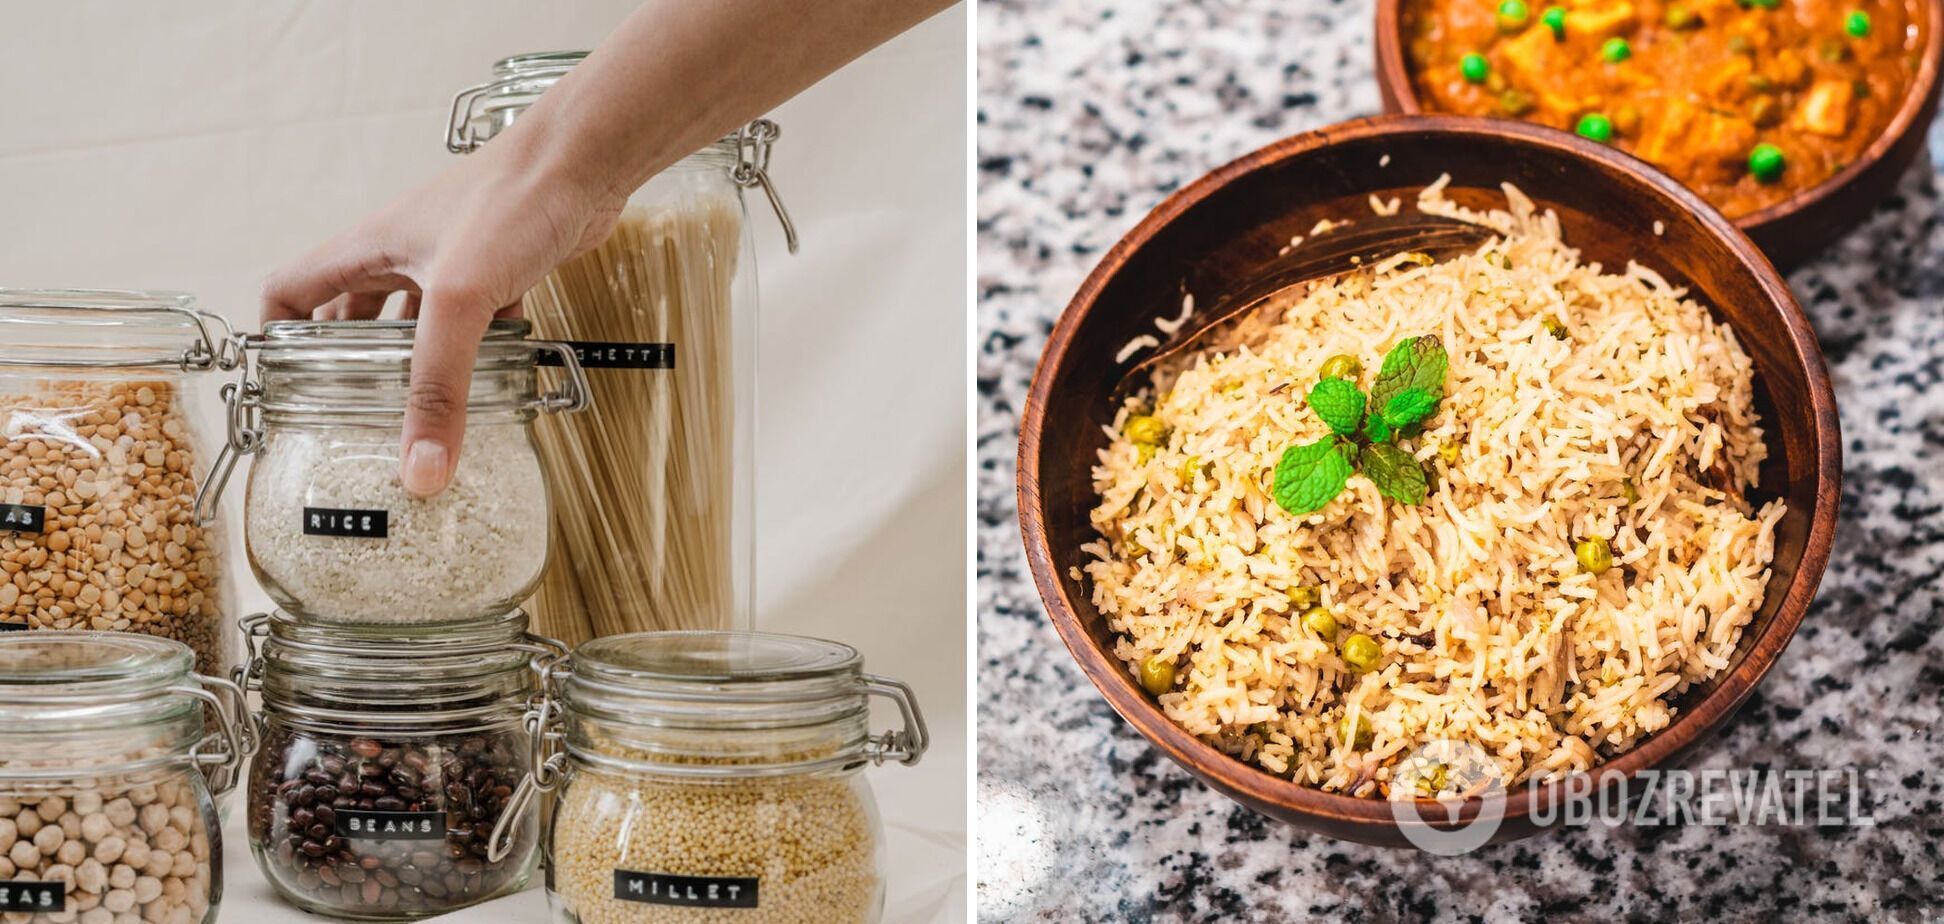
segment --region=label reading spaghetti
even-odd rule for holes
[[[28,881],[0,881],[0,912],[17,913],[60,913],[65,911],[66,884],[59,881],[42,882]]]
[[[313,536],[380,539],[388,537],[388,511],[304,507],[302,534]]]
[[[599,341],[563,341],[574,350],[582,368],[590,369],[671,370],[675,368],[675,344],[662,342],[635,343]],[[537,364],[544,367],[557,367],[563,364],[556,353],[541,352]]]
[[[344,808],[337,810],[334,823],[336,835],[349,839],[387,840],[443,840],[448,835],[445,812],[363,810]]]
[[[614,870],[614,897],[618,900],[660,905],[719,908],[757,908],[760,879],[753,877],[706,877]]]
[[[0,504],[0,532],[32,533],[36,535],[45,531],[45,507],[13,504]]]

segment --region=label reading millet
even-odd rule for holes
[[[704,877],[614,870],[615,899],[619,900],[661,905],[718,908],[757,908],[760,879],[753,877]]]
[[[387,840],[443,840],[447,837],[446,813],[437,811],[430,812],[363,810],[345,808],[336,810],[334,824],[337,836],[349,839]]]
[[[13,504],[0,504],[0,532],[32,533],[36,535],[45,531],[45,507]]]
[[[388,537],[388,511],[304,507],[302,530],[304,535],[313,536],[380,539]]]
[[[66,884],[62,882],[0,881],[0,912],[60,913],[65,911]]]

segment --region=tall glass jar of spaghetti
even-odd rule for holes
[[[596,249],[560,266],[523,299],[537,337],[574,343],[591,382],[593,409],[572,419],[541,420],[537,434],[543,459],[560,477],[553,479],[553,559],[531,604],[538,632],[575,644],[597,636],[642,631],[733,628],[747,623],[753,602],[753,462],[757,285],[744,190],[761,188],[795,249],[795,234],[766,174],[770,146],[779,133],[774,123],[759,120],[687,157],[655,176],[632,195],[611,236]],[[448,126],[448,149],[463,154],[491,142],[587,55],[582,51],[517,56],[496,63],[492,80],[457,95]]]

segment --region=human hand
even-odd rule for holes
[[[533,142],[547,134],[523,122],[488,146],[463,159],[427,183],[403,195],[353,228],[268,277],[262,293],[263,320],[377,318],[392,293],[405,292],[403,316],[417,319],[401,451],[401,480],[408,493],[425,498],[443,491],[455,471],[463,438],[471,379],[479,345],[492,319],[518,315],[521,297],[558,264],[598,245],[612,230],[627,197],[604,180],[598,167]]]

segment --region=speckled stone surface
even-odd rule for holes
[[[1855,766],[1865,774],[1870,827],[1597,827],[1563,831],[1454,859],[1340,843],[1265,820],[1202,787],[1119,721],[1076,668],[1045,617],[1022,560],[1012,492],[1016,418],[1050,323],[1103,251],[1168,193],[1215,166],[1277,138],[1380,108],[1372,76],[1369,2],[1125,3],[1112,0],[1007,0],[979,6],[979,683],[980,919],[985,920],[1635,920],[1944,919],[1944,730],[1944,645],[1937,640],[1944,576],[1944,231],[1939,231],[1938,162],[1924,162],[1870,221],[1790,280],[1822,335],[1845,427],[1845,485],[1838,545],[1815,606],[1785,656],[1730,726],[1687,765],[1698,768]],[[1932,129],[1931,152],[1944,151],[1944,131]]]

